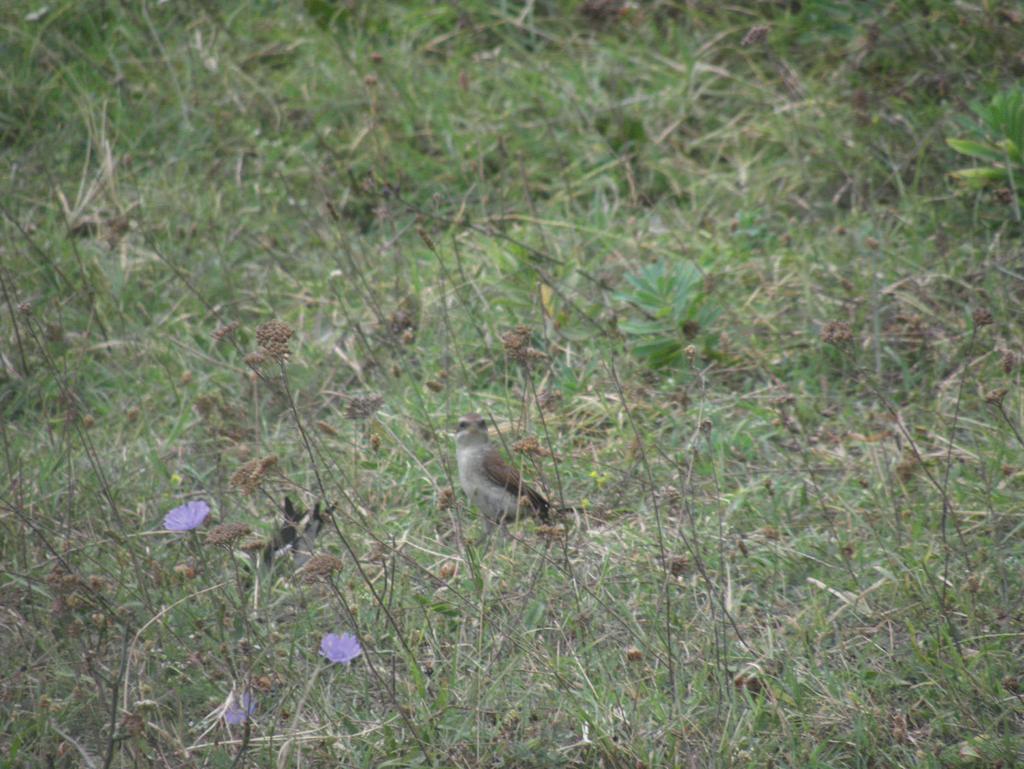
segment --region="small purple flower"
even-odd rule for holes
[[[225,722],[231,725],[239,725],[246,722],[255,710],[256,704],[250,692],[246,691],[241,695],[233,694],[230,702],[223,715]]]
[[[208,503],[202,500],[189,502],[173,509],[165,516],[164,523],[165,528],[172,531],[187,531],[195,529],[203,523],[209,514],[210,510]]]
[[[340,635],[329,633],[323,637],[320,646],[320,654],[324,656],[332,663],[348,663],[362,654],[362,648],[358,640],[354,635],[347,633]]]

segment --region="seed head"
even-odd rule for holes
[[[1013,352],[1009,350],[1004,350],[1001,357],[1001,366],[1004,373],[1009,374],[1018,366],[1018,356]]]
[[[241,523],[225,523],[213,527],[208,533],[206,537],[206,543],[215,546],[230,546],[240,539],[250,534],[252,530],[249,526]]]
[[[748,30],[741,42],[741,47],[750,47],[762,43],[766,38],[770,28],[766,26],[754,26]]]
[[[566,535],[566,530],[563,526],[555,525],[539,524],[536,528],[537,535],[542,539],[552,542],[557,542],[563,540]]]
[[[383,397],[376,394],[365,396],[350,396],[346,410],[346,418],[353,420],[363,420],[372,417],[384,402]]]
[[[266,357],[277,362],[285,362],[290,356],[290,350],[287,344],[276,342],[271,342],[261,349]]]
[[[455,497],[454,490],[449,486],[441,489],[438,493],[438,509],[444,511],[449,509],[453,506]]]
[[[294,330],[286,324],[277,320],[271,320],[259,326],[256,333],[258,345],[268,358],[280,362],[286,361],[290,354],[289,341],[294,335]]]
[[[213,333],[214,340],[218,342],[227,337],[231,336],[242,325],[237,321],[233,321],[229,323],[219,326]]]
[[[588,20],[597,24],[605,24],[616,21],[625,16],[629,8],[629,4],[624,0],[583,0],[578,9],[579,13]]]
[[[262,352],[254,351],[247,354],[244,359],[247,365],[254,369],[257,369],[266,361],[267,357]]]
[[[503,334],[501,338],[506,355],[511,359],[523,363],[527,362],[528,356],[530,333],[529,328],[523,325],[519,325]]]
[[[253,678],[253,688],[264,693],[270,691],[275,684],[275,680],[278,676],[273,677],[266,675],[263,675]]]
[[[415,303],[411,301],[404,301],[403,305],[390,314],[388,321],[388,328],[390,332],[394,337],[403,338],[406,332],[410,332],[414,341],[416,332],[418,325]]]
[[[261,347],[265,347],[269,344],[274,343],[281,343],[286,344],[294,335],[294,330],[286,324],[277,320],[272,320],[258,326],[256,334],[258,343]]]
[[[437,249],[433,240],[423,227],[417,227],[417,232],[420,237],[428,248],[433,251]]]
[[[734,686],[739,690],[745,690],[754,695],[761,694],[764,690],[764,685],[757,672],[752,670],[738,673],[734,678]]]
[[[246,495],[252,494],[260,485],[264,476],[278,463],[278,459],[274,454],[266,457],[254,459],[242,465],[232,476],[229,483],[232,487],[238,488]]]
[[[91,575],[88,579],[89,587],[96,592],[106,592],[110,586],[110,582],[102,577],[95,575]]]
[[[321,432],[331,437],[338,437],[338,431],[326,421],[320,420],[315,423],[316,425]]]
[[[685,574],[689,570],[690,566],[689,559],[685,556],[675,556],[669,559],[669,571],[674,576],[680,576]]]
[[[1010,205],[1013,201],[1013,191],[1009,188],[1004,187],[995,190],[994,195],[998,202],[1004,205]]]
[[[991,325],[994,321],[992,312],[986,307],[975,309],[972,316],[975,326],[980,328],[986,326]]]
[[[547,449],[541,446],[535,437],[529,436],[515,442],[512,446],[512,450],[517,453],[544,457],[551,456],[551,452]]]
[[[61,566],[56,566],[47,576],[46,581],[57,595],[67,595],[74,592],[83,586],[83,580],[78,576],[68,571]]]
[[[333,555],[321,553],[313,556],[305,565],[300,572],[300,579],[307,584],[313,584],[328,581],[333,574],[342,571],[345,562]]]
[[[1006,387],[994,389],[985,393],[984,398],[987,403],[998,407],[1002,405],[1004,399],[1008,392]]]
[[[840,321],[830,321],[823,326],[821,333],[821,339],[826,343],[838,346],[852,342],[853,338],[852,331],[848,323]]]
[[[905,450],[901,459],[896,465],[894,469],[895,473],[901,482],[907,483],[912,479],[919,465],[916,455],[911,451]]]
[[[544,410],[552,410],[562,399],[562,393],[558,391],[546,389],[539,394],[537,398],[537,402],[539,407]]]
[[[146,723],[142,716],[135,713],[125,713],[120,720],[119,729],[121,733],[136,737],[140,736],[144,731]]]
[[[258,536],[252,536],[245,539],[238,545],[238,549],[244,552],[251,553],[257,553],[263,551],[266,547],[268,543],[266,539]]]

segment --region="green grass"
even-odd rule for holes
[[[970,107],[1019,82],[1021,20],[1012,3],[639,3],[622,12],[584,12],[600,3],[349,3],[343,2],[15,3],[0,12],[0,450],[4,460],[0,501],[0,764],[5,766],[1010,767],[1024,759],[1022,631],[1022,228],[1011,190],[964,190],[949,175],[967,162],[946,144],[977,123]],[[450,426],[471,408],[496,419],[507,447],[532,436],[546,452],[512,455],[558,499],[586,506],[551,530],[528,520],[491,542],[458,488]],[[165,512],[191,498],[210,501],[214,522],[242,522],[263,538],[277,529],[286,493],[306,508],[323,499],[336,509],[317,546],[345,562],[331,581],[308,584],[285,562],[266,574],[238,550],[162,530]],[[702,277],[685,290],[702,312],[659,310],[636,277],[692,268]],[[295,330],[286,364],[254,360],[259,326],[276,318]],[[353,666],[327,666],[317,652],[325,632],[358,632],[366,652]],[[257,707],[247,726],[229,726],[217,714],[232,691],[252,690]],[[277,458],[251,495],[231,480],[244,463]],[[507,353],[502,337],[523,325],[537,354],[524,366]],[[367,420],[345,417],[354,398],[379,394],[383,405]],[[740,44],[757,25],[769,27],[763,43]]]

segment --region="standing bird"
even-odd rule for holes
[[[489,533],[496,524],[502,524],[516,520],[520,512],[536,515],[546,522],[551,506],[547,499],[534,489],[523,482],[519,472],[502,458],[497,448],[489,441],[487,421],[477,413],[466,415],[459,420],[456,435],[456,454],[460,483],[471,503],[476,505],[484,517],[486,529]]]

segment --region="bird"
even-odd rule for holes
[[[524,482],[518,470],[505,461],[496,447],[489,441],[487,419],[474,412],[459,418],[456,433],[456,455],[460,484],[467,497],[481,511],[488,534],[497,525],[501,525],[517,519],[521,513],[535,515],[546,522],[552,507],[546,497]]]
[[[290,498],[286,496],[284,504],[284,524],[272,539],[265,547],[263,561],[264,565],[269,568],[273,562],[291,551],[293,555],[294,565],[300,567],[307,562],[312,555],[316,538],[324,523],[320,502],[317,502],[312,512],[305,515],[296,509]],[[328,517],[333,512],[333,506],[328,505],[326,511]]]

